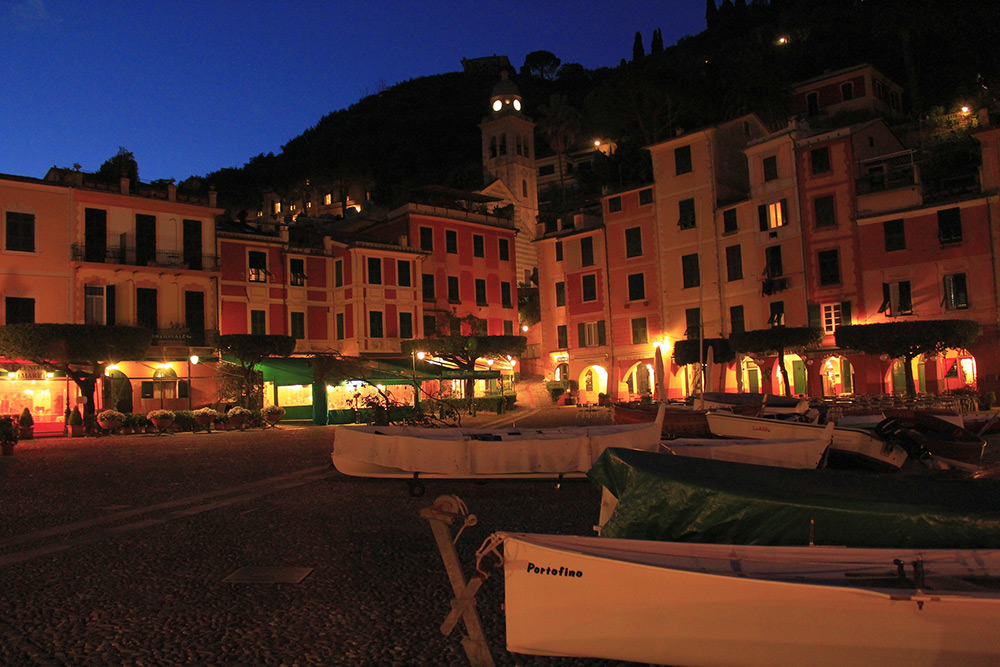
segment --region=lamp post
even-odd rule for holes
[[[416,376],[416,371],[415,364],[417,359],[423,360],[425,356],[424,351],[416,352],[411,350],[412,370],[413,368],[412,379],[414,394],[414,408],[419,408],[420,389],[417,383]]]
[[[198,364],[200,359],[198,355],[192,355],[188,358],[187,371],[187,380],[188,408],[189,412],[192,408],[192,380],[191,367]]]

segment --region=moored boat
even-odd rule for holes
[[[1000,660],[1000,552],[993,550],[858,549],[811,547],[766,547],[670,543],[588,537],[497,533],[479,553],[488,552],[502,543],[507,647],[510,652],[537,655],[584,657],[684,666],[781,667],[789,665],[899,667],[996,665]]]
[[[927,457],[944,466],[972,472],[978,470],[981,466],[987,443],[984,438],[950,421],[926,412],[914,411],[907,413],[899,413],[889,416],[875,427],[873,431],[878,437],[888,442],[892,442],[907,450],[910,456],[916,458]]]
[[[833,436],[833,424],[828,424],[825,428],[816,433],[815,437],[783,440],[730,439],[726,438],[679,438],[661,441],[661,448],[666,452],[682,456],[760,465],[812,469],[819,467],[823,462]]]

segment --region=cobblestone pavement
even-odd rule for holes
[[[82,438],[47,438],[21,442],[14,456],[0,459],[0,665],[467,665],[458,630],[446,638],[438,629],[449,609],[451,590],[428,524],[417,513],[439,494],[457,494],[479,518],[479,524],[465,531],[458,545],[463,561],[471,566],[474,551],[493,530],[590,534],[598,513],[599,491],[588,482],[496,481],[485,483],[428,480],[426,497],[412,498],[404,481],[348,478],[329,466],[335,427],[282,425],[265,431]],[[622,663],[514,655],[504,651],[503,578],[498,572],[479,592],[479,610],[497,665],[605,665]],[[481,414],[465,425],[511,420],[525,426],[547,423],[585,423],[605,418],[573,408],[556,408],[546,399],[532,404],[527,395],[519,407],[503,416]],[[245,567],[312,568],[299,583],[236,583],[225,579]]]

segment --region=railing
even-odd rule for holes
[[[138,266],[157,266],[173,268],[187,268],[195,270],[215,271],[219,270],[219,259],[217,255],[189,255],[181,251],[160,251],[152,252],[131,247],[114,246],[98,247],[81,244],[72,244],[72,260],[99,263]]]

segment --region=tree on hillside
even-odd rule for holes
[[[859,325],[846,325],[837,328],[835,334],[836,343],[840,348],[853,350],[875,356],[885,355],[893,359],[902,359],[908,396],[913,397],[916,393],[912,365],[913,359],[922,354],[937,355],[948,349],[967,349],[980,337],[982,329],[979,324],[970,320],[927,320],[923,321],[906,321]]]
[[[637,31],[634,38],[632,62],[637,62],[643,59],[645,56],[644,48],[642,40],[641,32]]]
[[[238,360],[238,365],[233,363],[231,371],[239,382],[240,390],[237,402],[248,409],[261,408],[262,390],[262,377],[256,369],[256,365],[268,357],[287,357],[294,351],[295,341],[294,337],[283,335],[246,334],[226,334],[219,336],[218,350],[223,354],[229,354]]]
[[[581,127],[581,120],[579,112],[569,105],[568,99],[563,95],[552,95],[547,103],[539,108],[539,116],[538,127],[550,147],[557,156],[557,168],[560,178],[560,192],[565,193],[565,185],[563,171],[563,160],[566,154],[575,146]]]
[[[25,359],[53,371],[61,371],[74,381],[85,400],[83,411],[89,429],[95,413],[94,397],[98,380],[102,377],[107,366],[124,360],[140,360],[146,357],[152,338],[152,331],[143,328],[108,325],[22,323],[0,326],[0,355],[7,359]]]
[[[659,27],[653,30],[650,51],[650,55],[655,54],[662,53],[664,48],[662,33]]]
[[[454,335],[402,341],[402,350],[405,355],[421,351],[432,357],[436,357],[455,365],[458,369],[465,372],[464,383],[464,392],[469,405],[469,413],[475,415],[474,389],[475,385],[474,371],[477,359],[505,359],[509,357],[519,357],[524,353],[526,346],[526,338],[522,336],[488,335],[474,333],[470,335]],[[472,315],[464,318],[451,317],[453,322],[464,322],[471,326],[473,331],[482,331],[482,321]]]
[[[539,50],[528,53],[521,68],[520,73],[524,75],[540,77],[547,80],[551,80],[555,79],[561,63],[561,59],[555,56],[551,51]]]
[[[785,356],[786,352],[798,351],[821,342],[823,335],[822,329],[815,327],[774,327],[774,328],[732,333],[730,339],[733,348],[736,352],[754,357],[762,355],[777,354],[781,374],[784,382],[786,396],[791,396],[791,387],[785,362]]]

